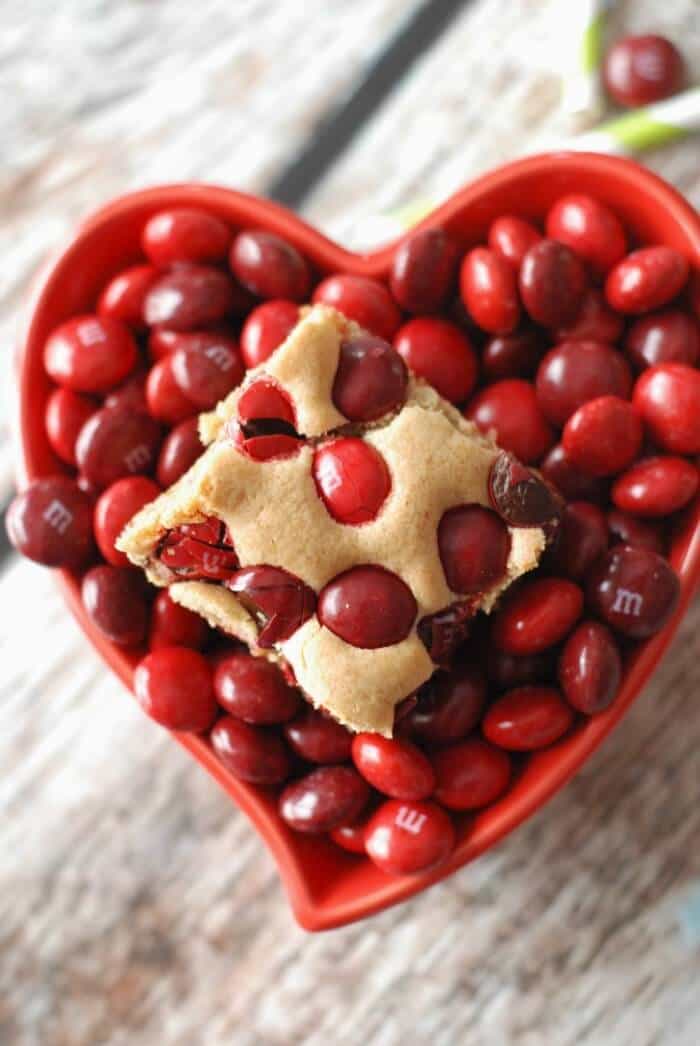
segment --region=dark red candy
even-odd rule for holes
[[[681,291],[688,277],[689,265],[687,259],[673,248],[661,245],[637,249],[627,255],[610,272],[605,283],[605,295],[612,308],[621,313],[632,314],[647,312],[667,304]]]
[[[181,207],[162,210],[153,215],[145,225],[142,235],[142,245],[144,252],[154,264],[162,267],[181,262],[215,262],[225,259],[231,240],[231,232],[225,223],[217,217],[201,209]]]
[[[552,239],[545,239],[531,247],[523,259],[519,275],[519,286],[521,298],[526,311],[534,321],[544,326],[557,329],[574,322],[582,304],[587,286],[587,280],[583,263],[569,247]]]
[[[511,264],[499,253],[484,247],[477,247],[469,251],[463,260],[460,272],[460,293],[467,311],[479,328],[494,334],[507,334],[514,330],[520,318],[520,304],[517,287],[516,275]]]
[[[510,691],[497,699],[488,709],[483,722],[483,731],[487,740],[499,747],[514,751],[529,751],[543,748],[555,742],[566,733],[573,721],[573,713],[556,688],[540,686],[523,686]]]
[[[284,728],[284,733],[290,747],[302,758],[312,763],[327,764],[341,763],[350,759],[353,736],[346,728],[326,714],[303,702],[300,711]]]
[[[448,858],[455,846],[455,831],[449,815],[437,804],[429,801],[411,801],[391,799],[381,805],[368,822],[365,831],[365,848],[370,859],[383,871],[393,875],[410,875],[425,872],[436,867]]]
[[[499,690],[507,690],[528,684],[541,684],[549,681],[553,673],[552,651],[522,656],[512,655],[491,647],[488,656],[488,678],[490,683]]]
[[[633,398],[634,405],[641,416],[647,431],[656,444],[672,454],[690,455],[700,454],[700,371],[681,363],[664,363],[645,370],[636,381]]]
[[[646,548],[662,556],[664,552],[664,542],[660,532],[654,525],[640,520],[615,508],[608,512],[607,519],[612,544],[622,544]]]
[[[139,473],[149,473],[154,469],[161,441],[161,428],[154,419],[144,414],[120,407],[101,409],[91,416],[81,430],[76,446],[76,456],[79,469],[88,480],[98,488],[104,488],[123,476]]]
[[[255,229],[243,231],[236,236],[232,245],[229,258],[232,271],[243,286],[256,296],[267,299],[286,299],[296,302],[306,301],[310,289],[311,275],[306,261],[293,245],[272,233]]]
[[[176,379],[173,368],[173,353],[154,364],[149,372],[145,387],[146,399],[151,416],[168,425],[175,425],[195,414],[198,408],[183,391]]]
[[[547,563],[557,572],[575,580],[583,579],[589,569],[606,550],[608,545],[608,529],[606,517],[598,506],[584,501],[575,501],[567,504],[562,512],[557,540],[547,555]]]
[[[169,358],[176,383],[187,398],[199,409],[207,410],[213,407],[240,383],[244,374],[244,368],[237,342],[232,338],[206,332],[184,336]]]
[[[264,786],[281,784],[289,776],[290,766],[289,754],[283,741],[276,733],[249,725],[231,716],[222,716],[211,730],[210,739],[214,751],[224,766],[237,778],[252,784]]]
[[[457,325],[436,317],[417,317],[402,326],[395,336],[394,346],[412,372],[418,377],[423,378],[437,390],[439,394],[454,403],[462,402],[473,390],[478,375],[478,360],[470,341]]]
[[[248,316],[242,329],[240,339],[240,351],[246,367],[253,368],[264,362],[286,339],[299,320],[299,307],[297,303],[281,299],[268,301],[258,306]]]
[[[146,599],[146,586],[142,575],[139,571],[107,565],[98,565],[88,571],[83,578],[81,588],[82,602],[91,621],[102,634],[118,646],[132,646],[143,642],[146,636],[148,620],[148,607]]]
[[[483,333],[479,329],[468,312],[460,295],[457,294],[445,309],[444,314],[450,321],[454,323],[470,337],[476,341],[482,339]]]
[[[205,621],[197,614],[173,601],[167,589],[158,592],[152,607],[150,636],[149,643],[152,650],[167,646],[181,646],[199,650],[204,646],[209,635],[209,630]]]
[[[403,309],[413,313],[430,313],[439,310],[445,303],[454,285],[459,251],[457,244],[443,229],[424,229],[410,234],[404,239],[395,252],[390,280],[390,286],[394,298]]]
[[[159,495],[160,489],[156,483],[144,476],[123,477],[111,485],[100,495],[95,506],[94,525],[96,541],[102,555],[107,562],[115,566],[122,567],[129,566],[128,556],[115,548],[115,542],[128,522],[143,506],[152,501]]]
[[[491,249],[503,257],[517,272],[527,251],[542,239],[542,235],[534,225],[520,217],[504,215],[493,221],[490,227],[488,237],[488,244]]]
[[[332,830],[329,834],[335,844],[350,853],[361,855],[365,855],[365,846],[364,839],[366,826],[371,815],[371,803],[370,812],[366,809],[360,817],[351,823]]]
[[[449,672],[437,672],[419,693],[417,703],[406,718],[406,727],[410,735],[423,742],[434,744],[442,744],[461,739],[478,723],[486,696],[486,682],[482,671],[477,665],[457,663]]]
[[[157,361],[170,354],[179,343],[183,333],[163,328],[156,328],[150,331],[148,338],[148,354],[151,360]]]
[[[279,811],[282,818],[295,831],[307,833],[318,833],[331,831],[358,818],[369,799],[369,790],[365,782],[354,768],[343,766],[322,766],[286,786],[279,798]]]
[[[107,395],[103,403],[103,407],[119,407],[145,414],[149,414],[149,409],[146,396],[146,386],[148,371],[144,368],[140,368],[129,376],[126,380]]]
[[[684,68],[682,56],[672,42],[660,35],[646,34],[626,37],[616,41],[605,56],[603,67],[603,78],[606,90],[618,105],[634,108],[662,100],[677,92],[683,86]]]
[[[699,479],[697,466],[684,458],[667,456],[645,458],[638,462],[618,478],[612,489],[612,500],[619,509],[643,517],[665,517],[685,506],[697,493]]]
[[[590,341],[568,341],[555,346],[545,355],[538,369],[535,384],[538,404],[549,421],[556,426],[562,427],[573,413],[586,402],[599,396],[612,395],[625,399],[630,397],[632,386],[632,378],[627,362],[621,354],[605,343]]]
[[[563,578],[534,577],[509,590],[501,601],[493,619],[492,639],[498,649],[518,656],[538,653],[556,644],[567,635],[580,616],[583,608],[583,594],[579,586]]]
[[[590,340],[612,344],[616,343],[623,332],[624,319],[608,305],[602,292],[597,288],[589,287],[584,293],[580,307],[574,320],[556,330],[555,334],[558,341]]]
[[[223,522],[212,516],[200,523],[183,525],[167,533],[159,546],[158,555],[161,562],[176,574],[186,579],[228,580],[237,572],[239,564],[226,527]]]
[[[602,276],[624,256],[627,246],[625,233],[617,216],[599,200],[585,194],[575,193],[560,197],[547,214],[546,229],[549,238],[566,244],[584,261],[589,264],[594,273]]]
[[[196,330],[218,322],[235,308],[236,290],[232,280],[226,273],[212,267],[199,265],[183,265],[163,274],[151,288],[146,296],[144,304],[144,316],[148,326],[160,326],[176,332]]]
[[[253,724],[262,725],[285,722],[296,714],[300,702],[299,693],[286,683],[278,667],[267,660],[244,653],[234,653],[218,662],[214,677],[214,688],[218,701],[226,711],[240,719]]]
[[[567,456],[582,470],[594,476],[610,476],[620,472],[630,465],[640,450],[643,436],[642,425],[638,414],[630,403],[615,396],[607,395],[588,401],[569,418],[564,429],[562,441]]]
[[[79,489],[88,495],[94,505],[100,493],[100,489],[94,484],[84,475],[78,474],[76,478],[76,482]]]
[[[410,693],[395,705],[393,711],[393,718],[394,732],[393,736],[401,738],[405,738],[410,735],[410,731],[408,727],[408,717],[418,702],[419,689]]]
[[[442,667],[449,667],[455,653],[469,636],[472,620],[478,608],[479,598],[472,596],[454,602],[442,610],[418,620],[417,631],[419,636],[434,663]]]
[[[569,458],[561,444],[557,444],[549,452],[541,464],[540,468],[543,476],[550,483],[568,500],[586,500],[600,502],[607,500],[608,490],[608,483],[603,478],[591,476],[580,468]]]
[[[690,315],[678,308],[670,308],[635,319],[630,327],[625,338],[625,350],[633,365],[639,371],[663,363],[680,363],[692,366],[696,365],[700,356],[700,324]]]
[[[33,480],[21,493],[15,496],[7,511],[6,526],[10,541],[21,554],[43,565],[54,567],[78,567],[87,562],[94,552],[92,525],[93,505],[91,497],[80,489],[75,481],[62,475]]]
[[[505,752],[478,738],[471,738],[442,749],[433,755],[432,760],[436,781],[435,795],[441,804],[449,809],[459,811],[480,809],[495,801],[507,790],[511,775],[510,759]]]
[[[401,322],[401,312],[384,284],[372,278],[348,274],[338,274],[325,279],[315,288],[312,298],[312,302],[331,306],[379,338],[389,341],[393,338]]]
[[[510,550],[510,536],[506,525],[496,513],[479,505],[469,505],[452,508],[442,516],[438,529],[438,544],[440,557],[448,586],[454,593],[475,595],[486,592],[505,579],[507,563]]]
[[[338,410],[350,421],[361,422],[373,421],[401,406],[406,398],[407,376],[406,367],[400,355],[384,340],[371,334],[360,334],[346,337],[341,341],[338,365],[332,391],[332,399]]]
[[[489,382],[510,378],[528,378],[535,374],[541,355],[541,349],[537,337],[533,331],[525,329],[506,335],[498,335],[491,338],[483,348],[481,358],[481,367],[484,378]]]
[[[353,646],[370,649],[388,646],[401,641],[407,637],[414,623],[417,612],[417,605],[411,590],[397,575],[379,566],[368,565],[355,567],[337,576],[322,589],[318,602],[318,618],[322,625]]]
[[[251,312],[258,302],[258,298],[233,277],[231,283],[232,298],[231,311],[234,317],[241,320]],[[208,324],[209,328],[214,325]]]
[[[287,393],[278,386],[272,379],[260,377],[247,386],[238,399],[237,406],[238,419],[243,423],[264,419],[276,419],[287,423],[293,426],[296,420],[293,406]]]
[[[101,393],[108,391],[124,379],[136,366],[138,358],[137,346],[131,333],[125,324],[115,319],[93,315],[81,315],[68,320],[52,332],[44,346],[44,366],[50,377],[58,384],[78,392]]]
[[[163,442],[158,459],[156,473],[157,480],[163,488],[167,488],[179,479],[203,453],[204,447],[199,437],[198,430],[198,419],[196,416],[187,419],[172,429]]]
[[[238,421],[228,422],[226,433],[243,453],[255,460],[262,461],[295,455],[302,447],[301,438],[294,427],[296,421],[294,408],[288,395],[271,379],[260,377],[247,386],[240,396],[237,403]]]
[[[114,319],[126,324],[133,329],[140,330],[144,328],[144,301],[146,295],[158,277],[158,271],[151,265],[139,265],[121,271],[106,285],[99,298],[97,311],[100,316]]]
[[[218,547],[228,531],[222,521],[210,515],[200,522],[180,525],[166,531],[161,537],[159,549],[159,553],[169,549],[174,551],[180,543],[184,543],[187,540],[194,540]],[[173,554],[172,558],[176,560],[177,556]]]
[[[368,783],[385,795],[399,799],[425,799],[432,793],[435,783],[435,776],[430,762],[420,749],[409,741],[389,738],[375,733],[358,733],[352,741],[352,756],[355,766]]]
[[[700,268],[692,268],[686,289],[686,299],[689,307],[696,320],[700,321]]]
[[[474,396],[464,411],[465,416],[486,433],[493,429],[496,433],[496,440],[503,449],[509,451],[526,464],[536,464],[554,442],[554,435],[538,404],[534,388],[529,382],[518,379],[507,379],[488,386]]]
[[[77,438],[84,423],[98,408],[94,401],[67,388],[57,388],[51,394],[46,404],[45,423],[47,435],[52,448],[59,458],[70,465],[76,465],[75,447]]]
[[[659,632],[670,618],[678,603],[680,588],[678,576],[663,557],[646,548],[618,545],[611,548],[591,573],[587,588],[588,601],[595,613],[615,630],[632,639],[644,639]]]
[[[580,623],[566,641],[559,660],[558,679],[565,698],[572,707],[586,715],[593,715],[606,709],[616,697],[622,676],[622,662],[617,645],[609,629],[595,621],[587,620]]]
[[[264,565],[242,568],[226,581],[226,587],[240,596],[246,604],[251,604],[257,613],[263,615],[266,620],[258,636],[257,642],[260,647],[269,647],[290,637],[316,610],[316,597],[314,591],[292,574],[280,568]]]
[[[228,424],[226,428],[227,433],[241,452],[255,461],[268,461],[295,456],[303,446],[298,433],[286,431],[290,427],[286,423],[275,420],[271,422],[262,420],[251,426],[241,426],[236,422]]]
[[[181,525],[175,530],[179,534],[184,535],[195,540],[215,545],[227,545],[232,546],[228,530],[223,521],[214,516],[207,516],[201,521]]]
[[[556,520],[560,512],[560,503],[553,489],[536,474],[524,466],[511,454],[504,452],[498,455],[490,469],[489,478],[489,496],[494,509],[509,526],[543,526]]]
[[[357,437],[342,437],[321,445],[315,449],[312,469],[317,490],[331,516],[340,523],[351,525],[366,523],[376,518],[391,488],[391,480],[388,468],[381,454],[370,444]]]
[[[180,646],[161,647],[150,653],[139,662],[134,673],[133,689],[138,702],[149,716],[171,730],[199,732],[207,730],[215,720],[218,710],[213,689],[211,668],[206,658],[196,651]]]

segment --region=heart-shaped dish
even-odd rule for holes
[[[630,707],[669,644],[700,577],[700,506],[696,499],[673,536],[669,558],[682,580],[681,598],[677,610],[663,631],[639,647],[627,666],[623,687],[611,709],[585,722],[553,747],[533,754],[514,786],[502,799],[472,819],[461,818],[457,847],[448,862],[432,873],[397,879],[388,877],[367,860],[346,854],[324,839],[292,833],[279,818],[274,797],[234,779],[217,759],[207,741],[193,735],[174,735],[252,820],[275,857],[297,921],[308,930],[328,929],[361,918],[417,893],[483,853],[534,812],[573,775]],[[172,206],[202,206],[234,225],[270,229],[295,244],[323,274],[344,271],[386,279],[396,243],[368,254],[351,253],[324,237],[295,215],[270,202],[224,188],[186,184],[152,188],[116,199],[80,225],[62,251],[46,265],[35,287],[17,359],[18,391],[19,483],[62,470],[47,441],[43,418],[50,385],[42,364],[43,345],[52,329],[70,316],[93,308],[99,289],[119,270],[139,260],[140,230],[153,212]],[[556,198],[567,191],[590,193],[613,207],[639,242],[668,243],[700,265],[700,217],[670,186],[630,161],[592,154],[558,153],[538,156],[504,166],[463,188],[419,224],[454,231],[467,246],[484,240],[490,221],[503,212],[541,219]],[[59,571],[59,582],[69,608],[106,663],[130,688],[136,657],[106,641],[89,621],[81,603],[77,581],[68,571]]]

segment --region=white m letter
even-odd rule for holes
[[[232,368],[233,364],[233,360],[232,355],[228,349],[224,346],[215,344],[207,348],[204,353],[221,371],[226,372]]]
[[[44,512],[44,518],[49,525],[63,535],[73,520],[73,515],[59,499],[53,499],[49,504]]]
[[[137,472],[148,465],[150,460],[150,455],[149,448],[143,444],[135,447],[126,454],[124,460],[127,469],[132,473]]]
[[[614,612],[637,617],[641,614],[643,604],[643,600],[641,595],[619,587],[616,591],[616,597],[611,609]]]
[[[395,821],[397,826],[414,835],[420,832],[426,820],[426,815],[408,807],[401,806],[396,816]]]

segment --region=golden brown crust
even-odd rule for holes
[[[211,444],[191,470],[131,521],[116,544],[159,585],[172,583],[175,600],[201,614],[211,623],[254,647],[258,625],[233,594],[213,583],[183,582],[161,566],[153,554],[165,531],[213,515],[228,524],[241,566],[260,564],[283,567],[318,592],[332,578],[355,565],[376,563],[398,574],[411,588],[418,606],[417,621],[446,607],[460,596],[449,590],[439,557],[437,535],[439,520],[447,509],[463,504],[489,505],[488,476],[499,449],[425,383],[411,379],[406,404],[395,415],[365,429],[362,437],[377,448],[388,465],[393,487],[376,519],[360,526],[342,525],[329,515],[316,490],[312,472],[313,445],[306,444],[295,456],[258,463],[242,454],[222,432],[225,422],[235,417],[240,388],[202,420]],[[321,626],[314,616],[280,647],[308,698],[354,730],[372,730],[390,734],[394,706],[429,677],[435,668],[415,630],[402,643],[372,651],[352,647]],[[350,325],[335,311],[319,305],[308,311],[287,340],[266,363],[249,374],[244,387],[261,374],[272,376],[293,400],[300,430],[317,437],[348,424],[332,404],[331,391],[341,340]],[[536,565],[546,541],[541,528],[512,529],[506,579],[483,595],[479,608],[489,611],[502,590],[516,578]]]
[[[406,640],[392,646],[369,650],[350,646],[318,622],[315,617],[309,620],[282,645],[282,652],[293,667],[299,684],[315,706],[329,711],[340,722],[352,730],[369,730],[391,737],[395,705],[432,675],[434,666],[424,646],[414,630]]]
[[[295,409],[297,431],[304,436],[317,437],[346,424],[347,420],[334,406],[331,395],[338,359],[340,339],[345,333],[359,332],[359,328],[334,310],[321,305],[300,310],[301,321],[292,331],[282,346],[265,362],[247,373],[245,381],[218,404],[214,411],[200,417],[200,436],[206,446],[219,436],[225,422],[236,416],[237,403],[245,389],[262,374],[273,379],[288,392]]]
[[[219,629],[236,638],[250,647],[256,646],[258,630],[255,620],[242,605],[235,595],[221,585],[198,581],[180,581],[170,586],[169,593],[175,603],[200,615],[214,628]]]

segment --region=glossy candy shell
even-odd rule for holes
[[[666,648],[684,612],[700,574],[700,510],[696,504],[688,509],[671,542],[670,560],[682,579],[681,599],[675,613],[661,633],[641,645],[628,666],[619,697],[612,707],[572,732],[560,743],[533,756],[512,789],[500,800],[458,829],[456,849],[436,871],[405,878],[390,878],[366,860],[343,852],[328,840],[297,835],[280,822],[275,797],[236,781],[217,759],[206,740],[185,734],[176,738],[251,818],[276,860],[297,919],[306,929],[321,930],[351,922],[408,898],[469,862],[518,826],[570,778],[625,714]],[[289,240],[303,252],[321,276],[342,270],[385,280],[390,273],[395,243],[363,257],[343,250],[278,205],[223,188],[198,185],[170,185],[119,197],[83,223],[43,270],[34,290],[17,360],[18,424],[21,447],[20,484],[58,470],[44,430],[44,409],[51,387],[42,365],[43,345],[52,328],[90,306],[109,279],[138,258],[138,242],[144,223],[156,211],[172,206],[204,207],[236,227],[265,228]],[[418,226],[441,226],[469,247],[486,240],[489,226],[498,215],[513,213],[539,221],[563,192],[592,193],[614,210],[637,241],[672,245],[700,265],[700,218],[672,188],[648,171],[625,159],[580,153],[535,156],[503,167],[464,187]],[[130,688],[135,658],[103,639],[90,624],[81,605],[77,578],[64,570],[57,576],[69,607],[104,660]]]

